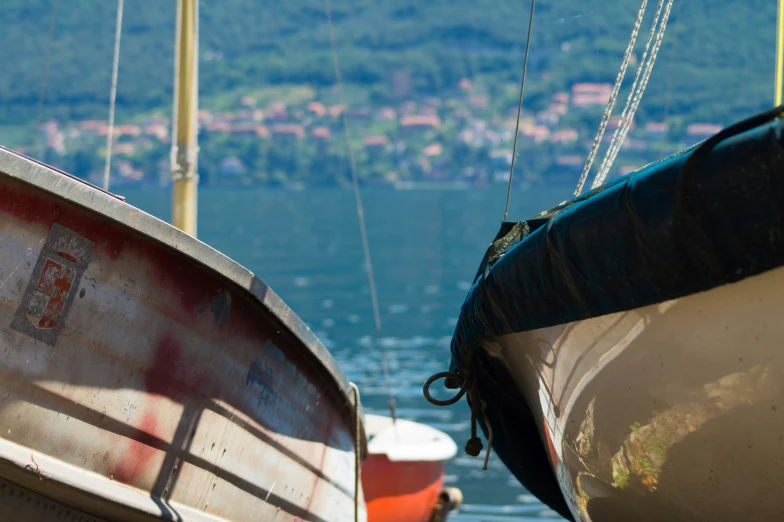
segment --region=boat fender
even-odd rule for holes
[[[467,442],[464,449],[468,455],[474,457],[479,456],[484,447],[482,441],[477,435],[476,431],[477,417],[480,409],[484,416],[485,424],[488,430],[488,445],[483,467],[486,471],[492,444],[493,432],[485,411],[486,403],[480,399],[474,378],[465,378],[459,374],[447,371],[443,371],[433,375],[424,383],[423,394],[429,403],[439,406],[448,406],[456,403],[467,393],[472,413],[471,428],[471,437]],[[433,382],[444,377],[445,382],[461,389],[452,398],[444,400],[435,399],[430,393],[429,389]]]
[[[456,509],[462,504],[463,498],[461,490],[457,488],[445,488],[439,495],[438,499],[428,522],[446,522],[449,511],[453,511]]]

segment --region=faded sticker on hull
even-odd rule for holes
[[[11,323],[11,327],[53,347],[70,308],[84,272],[89,264],[94,248],[93,242],[57,223],[53,223],[46,241],[40,253],[21,303]]]

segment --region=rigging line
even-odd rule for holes
[[[632,102],[628,118],[622,120],[622,124],[618,141],[611,150],[606,167],[601,170],[594,183],[593,189],[603,183],[611,167],[617,158],[621,147],[631,127],[635,113],[638,108],[648,83],[659,52],[671,11],[673,0],[668,0],[656,35],[656,39],[650,56],[647,62],[638,91]]]
[[[680,18],[681,7],[684,2],[679,2],[673,25],[674,27],[670,30],[673,35],[673,41],[668,68],[669,73],[666,93],[664,110],[662,122],[666,124],[669,113],[671,98],[671,91],[673,72],[673,62],[677,52],[677,47],[678,21]],[[664,149],[665,141],[670,131],[666,131],[662,134],[662,138],[660,144],[660,150]],[[784,2],[784,0],[779,1]]]
[[[601,174],[601,178],[597,179],[593,186],[594,188],[603,182],[610,167],[617,157],[621,145],[631,126],[631,120],[633,116],[638,108],[652,72],[665,33],[666,27],[670,14],[673,0],[668,0],[656,38],[653,49],[640,85],[638,96],[634,99],[629,118],[627,122],[625,122],[619,139],[619,143],[615,149],[606,169]]]
[[[112,73],[112,80],[110,92],[110,98],[109,119],[107,135],[106,156],[103,180],[103,189],[109,191],[110,168],[112,156],[115,110],[117,86],[120,46],[122,28],[124,0],[118,0],[113,58]]]
[[[638,94],[638,87],[640,80],[644,75],[649,63],[649,52],[654,41],[657,35],[657,29],[664,4],[664,0],[659,0],[655,14],[652,23],[649,35],[644,47],[643,53],[640,60],[635,77],[619,120],[619,124],[614,131],[611,141],[591,187],[594,188],[599,185],[598,181],[606,176],[606,169],[610,168],[614,159],[614,154],[616,147],[619,148],[624,138],[619,139],[622,135],[626,136],[623,132],[627,119],[631,120],[634,114],[629,114],[629,110]]]
[[[333,62],[340,101],[343,107],[342,114],[343,126],[347,149],[357,212],[367,273],[376,330],[377,339],[381,337],[382,331],[382,326],[374,273],[369,245],[361,194],[359,186],[355,159],[351,142],[347,116],[347,107],[344,96],[338,56],[336,47],[329,0],[324,0],[326,16],[329,30],[329,36]],[[380,348],[385,384],[388,396],[387,405],[394,423],[396,419],[396,413],[395,400],[392,392],[385,348],[382,343],[377,343]]]
[[[629,43],[626,50],[609,100],[604,112],[599,128],[595,137],[585,165],[577,184],[576,189],[574,193],[575,197],[580,195],[601,142],[605,130],[608,123],[627,68],[630,56],[633,49],[646,8],[647,4],[647,0],[642,0],[640,8],[631,34]]]
[[[38,150],[40,146],[40,127],[46,88],[49,65],[50,65],[51,50],[56,23],[59,0],[53,0],[52,7],[52,12],[48,37],[46,49],[44,69],[42,74],[37,111],[36,120],[34,129],[35,135],[35,149]],[[43,156],[44,149],[39,151],[39,158]]]
[[[779,0],[778,4],[777,25],[777,46],[776,67],[775,90],[774,101],[776,107],[782,104],[782,89],[784,82],[784,0]]]
[[[535,0],[531,0],[531,6],[529,20],[529,24],[525,52],[520,91],[515,132],[509,177],[503,221],[507,221],[515,162],[517,141],[518,141],[519,129],[525,82],[529,52],[534,11]]]

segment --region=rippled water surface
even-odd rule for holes
[[[433,373],[448,369],[449,343],[461,305],[487,245],[493,239],[503,214],[505,192],[491,189],[459,191],[401,191],[370,189],[363,191],[369,238],[381,306],[384,345],[400,417],[427,423],[453,436],[460,451],[448,466],[446,482],[463,490],[464,504],[449,520],[469,522],[557,520],[558,516],[526,492],[493,454],[487,471],[482,471],[482,458],[469,458],[461,449],[470,436],[470,412],[464,400],[453,406],[440,408],[428,404],[421,394],[422,383]],[[386,414],[386,397],[380,351],[372,342],[375,331],[353,193],[343,189],[308,189],[301,191],[277,189],[201,189],[199,205],[199,238],[251,270],[274,289],[326,344],[351,380],[359,385],[366,412]],[[568,198],[570,187],[514,192],[509,219],[525,219]],[[164,220],[169,220],[169,191],[120,190],[129,202]]]

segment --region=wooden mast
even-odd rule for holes
[[[197,113],[198,109],[198,0],[178,0],[177,29],[175,56],[174,102],[171,158],[172,192],[172,224],[192,236],[196,237],[197,195],[198,182],[197,167],[198,147],[197,143],[198,127]]]

